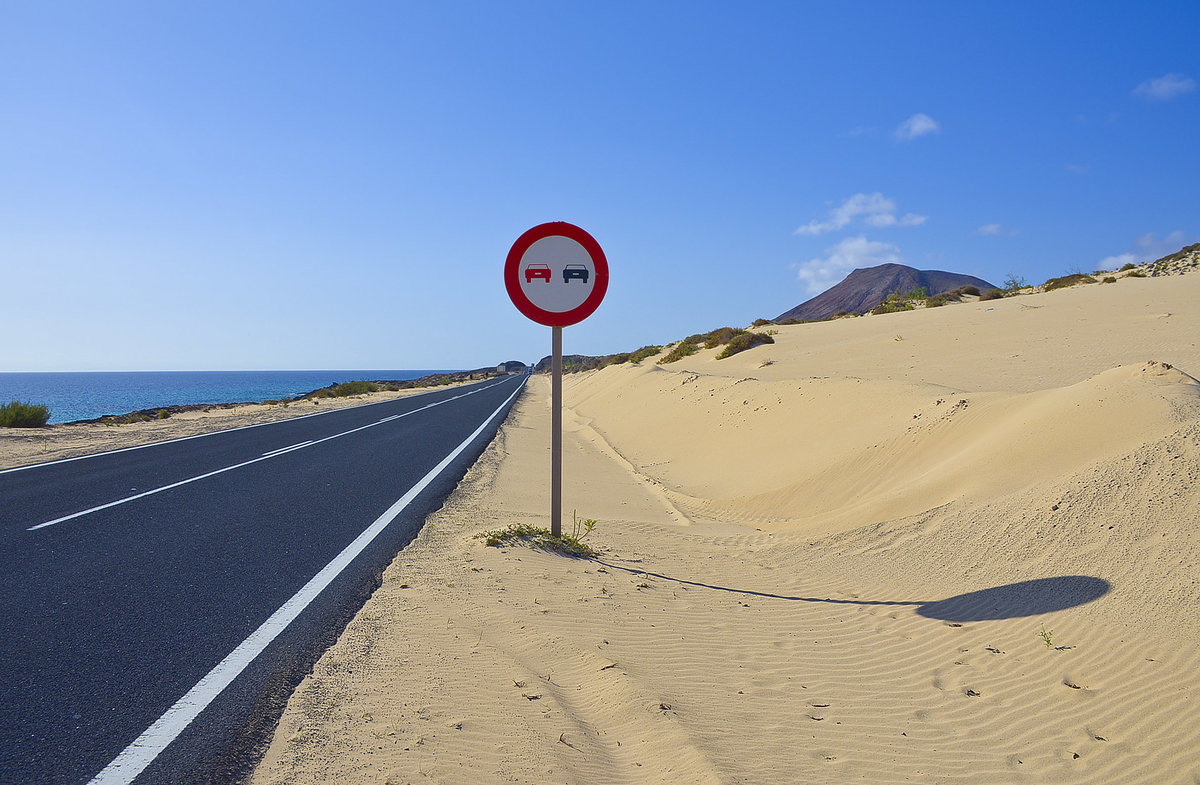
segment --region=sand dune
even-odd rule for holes
[[[536,378],[497,438],[448,503],[388,569],[382,586],[295,694],[253,782],[627,783],[712,782],[1194,783],[1200,775],[1200,541],[1200,349],[1200,276],[1190,274],[838,322],[780,328],[775,343],[718,362],[711,350],[668,366],[613,367],[569,378],[566,388],[565,504],[601,522],[589,539],[605,551],[599,561],[572,560],[519,547],[486,548],[476,534],[520,521],[546,525],[549,384]]]

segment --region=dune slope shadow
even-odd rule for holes
[[[918,615],[941,620],[961,622],[1006,619],[1043,614],[1085,604],[1105,595],[1112,587],[1108,581],[1097,577],[1073,575],[1031,580],[975,591],[938,601],[921,604],[917,609]]]

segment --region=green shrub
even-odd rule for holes
[[[171,415],[170,411],[166,409],[159,409],[156,414],[156,418],[159,420],[163,420],[168,419]]]
[[[1004,298],[1004,294],[1003,290],[994,288],[983,292],[980,296],[980,301],[986,301]]]
[[[1103,284],[1114,283],[1116,282],[1116,278],[1112,276],[1105,276],[1101,282]]]
[[[897,299],[890,299],[872,309],[871,313],[875,315],[880,315],[913,310],[913,306],[906,301]]]
[[[1045,291],[1050,291],[1079,284],[1085,284],[1096,283],[1096,279],[1088,275],[1081,273],[1073,273],[1068,275],[1047,280],[1044,285]]]
[[[19,428],[33,428],[45,426],[50,416],[50,410],[44,405],[13,401],[6,404],[0,405],[0,427]]]
[[[769,335],[761,333],[742,331],[730,339],[722,352],[717,356],[718,360],[726,358],[761,344],[771,344],[775,343],[774,339]]]
[[[1127,263],[1121,267],[1119,271],[1123,272],[1135,269],[1138,266],[1133,263]]]
[[[746,331],[740,328],[722,327],[705,335],[705,348],[711,349],[721,345],[729,343],[733,338],[746,332]]]
[[[767,325],[773,324],[775,323],[771,320],[763,318],[759,318],[754,321],[751,326],[755,328],[761,327]]]
[[[632,363],[638,363],[648,358],[656,355],[662,350],[661,346],[650,345],[641,348],[630,354],[628,360]]]
[[[967,285],[959,288],[957,291],[964,294],[975,296],[981,296],[980,290],[975,285]]]
[[[681,341],[663,358],[658,361],[658,365],[672,363],[691,355],[696,354],[699,350],[697,345],[685,341]]]
[[[362,381],[353,381],[333,385],[316,391],[308,397],[313,398],[323,398],[346,397],[376,392],[380,390],[380,386],[372,382]],[[449,383],[450,379],[442,380],[433,380],[434,385]]]
[[[1135,269],[1127,273],[1127,277],[1142,278],[1147,277],[1145,272],[1139,269]]]

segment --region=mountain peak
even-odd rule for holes
[[[887,295],[895,291],[905,292],[923,286],[930,296],[969,285],[978,287],[981,291],[996,288],[993,284],[973,276],[937,270],[919,270],[899,263],[885,263],[872,267],[855,269],[844,280],[822,293],[781,314],[775,321],[793,320],[810,321],[825,319],[839,312],[864,313],[883,302]]]

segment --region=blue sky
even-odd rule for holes
[[[974,274],[998,284],[1011,273],[1035,282],[1073,270],[1151,259],[1200,239],[1199,3],[806,3],[0,2],[0,281],[1,371],[474,367],[549,354],[550,330],[524,319],[507,298],[501,277],[505,254],[523,230],[559,219],[585,227],[605,249],[612,273],[607,299],[593,316],[563,333],[566,353],[606,354],[783,313],[857,268],[887,261]]]

